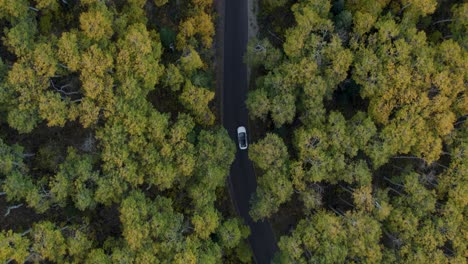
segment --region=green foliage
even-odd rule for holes
[[[120,210],[120,216],[123,226],[123,235],[131,250],[139,250],[152,241],[151,238],[167,246],[176,246],[179,229],[181,228],[183,216],[173,211],[171,204],[171,200],[163,197],[157,197],[155,201],[150,201],[141,191],[134,191],[123,201]],[[164,241],[170,238],[174,240],[166,242]]]
[[[63,127],[67,120],[68,115],[66,102],[63,101],[59,93],[47,92],[39,100],[39,116],[43,119],[47,120],[47,126],[59,126]]]
[[[164,48],[169,49],[171,48],[171,45],[174,45],[176,40],[176,32],[173,30],[169,28],[165,27],[163,27],[160,32],[161,38],[161,42],[164,47]]]
[[[4,44],[9,50],[11,52],[20,57],[25,55],[32,50],[34,41],[34,36],[37,32],[36,24],[30,19],[24,19],[14,24],[14,26],[5,30],[5,37],[1,40],[3,40]],[[13,1],[16,2],[25,2],[23,1]]]
[[[271,69],[278,65],[282,59],[282,55],[280,51],[271,44],[268,39],[264,39],[260,40],[252,37],[249,41],[244,59],[248,65],[253,66],[258,66],[263,65],[267,69]]]
[[[333,23],[327,16],[330,5],[329,1],[310,2],[306,1],[293,5],[292,9],[297,25],[288,29],[285,34],[285,40],[283,44],[283,53],[271,46],[267,40],[253,40],[247,47],[246,61],[252,65],[261,64],[268,70],[266,75],[257,82],[257,87],[261,92],[252,91],[247,102],[252,117],[263,119],[270,113],[272,120],[276,127],[280,127],[285,124],[291,124],[298,115],[305,124],[314,123],[320,120],[320,113],[324,112],[323,99],[330,99],[337,85],[347,77],[347,71],[353,60],[353,56],[350,50],[344,48],[341,40],[338,35],[334,32]]]
[[[56,2],[58,1],[52,0],[35,0],[36,4],[35,8],[36,7],[38,9],[44,9],[55,10],[59,7],[59,3]]]
[[[265,172],[258,180],[258,186],[256,194],[252,199],[252,208],[250,213],[255,220],[270,216],[272,213],[276,212],[281,204],[288,201],[293,192],[292,184],[286,173],[288,166],[288,151],[282,139],[277,135],[269,133],[265,138],[256,143],[251,145],[249,151],[249,156],[257,167],[258,167]]]
[[[200,56],[196,50],[191,47],[188,47],[184,52],[181,57],[180,60],[180,67],[182,71],[186,74],[190,75],[191,74],[196,70],[202,68],[204,64],[200,57]]]
[[[278,8],[284,7],[287,4],[288,0],[267,0],[261,2],[262,6],[262,8],[264,8],[266,12],[270,12],[275,9]]]
[[[112,203],[119,201],[124,192],[128,189],[128,185],[125,181],[120,178],[115,174],[111,174],[98,178],[96,182],[97,188],[95,194],[95,198],[97,202],[101,203],[109,207]]]
[[[248,243],[244,241],[245,242],[241,242],[240,244],[236,249],[236,254],[238,258],[241,263],[251,263],[253,254],[249,244]]]
[[[85,36],[93,40],[98,41],[103,39],[107,39],[111,37],[113,33],[112,26],[112,14],[103,3],[99,2],[88,10],[88,11],[81,14],[79,19],[80,23],[80,28],[83,32]]]
[[[2,139],[0,139],[0,171],[3,175],[7,175],[13,171],[18,170],[23,171],[25,166],[23,162],[23,148],[18,145],[9,146],[8,144],[4,143]]]
[[[15,261],[19,263],[24,263],[30,254],[29,251],[30,245],[31,243],[29,239],[20,235],[21,234],[13,233],[11,229],[7,231],[3,229],[0,235],[0,261],[6,263],[10,261]]]
[[[247,107],[249,110],[251,119],[257,119],[264,120],[268,117],[267,116],[270,111],[270,106],[271,104],[268,98],[268,96],[267,92],[263,89],[258,89],[248,93],[248,96],[246,102]]]
[[[468,49],[468,40],[466,34],[466,33],[468,26],[468,19],[467,15],[468,11],[468,5],[467,3],[464,3],[460,4],[456,4],[452,6],[451,10],[453,14],[452,21],[449,26],[454,38],[459,44],[461,46],[465,48],[465,50]]]
[[[219,129],[216,131],[210,132],[202,131],[198,137],[198,143],[196,149],[197,162],[196,162],[194,183],[189,189],[189,194],[195,207],[201,209],[207,206],[213,206],[213,202],[217,199],[214,193],[216,189],[223,185],[229,172],[230,164],[234,161],[235,145],[230,139],[225,129]]]
[[[298,225],[291,237],[283,237],[280,239],[279,246],[281,250],[281,254],[280,263],[286,263],[294,261],[300,261],[305,262],[312,257],[321,263],[344,263],[348,250],[345,243],[346,237],[343,225],[340,219],[336,216],[321,211],[312,217],[311,222],[301,221]],[[311,252],[315,253],[313,256]]]
[[[442,138],[453,129],[452,125],[455,119],[454,113],[456,106],[452,102],[452,93],[460,93],[463,89],[458,83],[459,78],[463,78],[454,71],[451,88],[446,87],[438,79],[445,75],[447,70],[455,64],[462,68],[466,67],[461,63],[453,58],[460,57],[465,57],[466,53],[459,48],[457,44],[451,41],[442,43],[439,47],[432,47],[427,43],[424,32],[418,32],[413,27],[403,32],[393,19],[385,18],[376,23],[377,32],[373,35],[380,41],[367,47],[361,47],[353,77],[363,87],[361,91],[362,97],[370,99],[369,114],[376,122],[385,125],[380,134],[381,145],[372,149],[379,152],[370,155],[375,155],[375,159],[383,157],[382,161],[375,161],[376,164],[381,164],[387,161],[389,156],[397,154],[413,154],[424,159],[428,162],[433,162],[439,158],[442,146]],[[449,64],[440,64],[440,48],[444,48],[450,44],[452,53],[459,54],[452,58]],[[390,50],[394,50],[395,54],[385,52]],[[438,83],[434,88],[431,83]],[[418,42],[417,49],[413,44]],[[393,42],[389,37],[397,39]],[[413,69],[412,64],[418,65]],[[433,91],[437,94],[432,96]]]
[[[264,120],[266,137],[250,147],[249,156],[261,170],[250,214],[256,220],[276,214],[273,220],[279,231],[290,229],[281,222],[293,222],[294,229],[281,237],[275,263],[464,263],[466,252],[466,228],[462,223],[466,216],[466,167],[462,159],[466,160],[466,117],[468,113],[466,95],[466,4],[441,4],[436,1],[325,1],[299,1],[281,14],[287,17],[294,16],[294,23],[287,27],[273,28],[284,35],[270,37],[268,24],[261,35],[268,36],[267,40],[253,40],[247,47],[246,61],[257,70],[256,86],[249,94],[246,102],[251,118]],[[275,167],[280,147],[271,140],[271,123],[281,132],[288,148],[283,167]],[[278,37],[283,39],[280,59],[270,63],[268,58],[269,42],[276,43]],[[345,102],[340,99],[344,94],[353,97]],[[287,203],[282,211],[277,211],[280,203]],[[425,34],[433,34],[433,40],[428,41]],[[440,17],[448,14],[450,9],[453,17]],[[351,96],[350,82],[355,90]],[[293,135],[291,143],[287,135]]]
[[[68,255],[72,258],[77,261],[83,261],[86,257],[87,253],[89,252],[93,245],[93,241],[88,238],[86,233],[83,232],[78,230],[79,231],[75,231],[73,235],[67,238],[67,249]]]
[[[320,211],[308,221],[302,219],[290,237],[281,237],[279,244],[281,251],[278,263],[286,263],[294,261],[307,262],[314,260],[320,263],[343,263],[358,259],[365,263],[374,263],[382,260],[382,256],[378,243],[381,235],[378,222],[367,215],[359,213],[352,213],[345,215],[343,219],[322,211]]]
[[[81,210],[92,209],[96,206],[96,202],[94,196],[96,181],[99,177],[98,173],[93,171],[92,157],[87,155],[78,155],[75,149],[69,148],[66,160],[59,166],[59,172],[55,175],[54,180],[50,182],[50,189],[53,201],[64,207],[67,203],[67,199],[71,197],[77,209]]]
[[[37,224],[33,228],[33,242],[32,251],[40,255],[44,259],[55,262],[59,262],[63,261],[63,257],[65,256],[66,248],[65,238],[63,236],[60,230],[53,223],[49,222],[42,222]]]
[[[58,56],[59,60],[65,64],[69,70],[74,71],[78,71],[80,64],[80,52],[78,38],[77,34],[73,32],[64,32],[58,41]]]
[[[250,214],[254,220],[262,219],[270,216],[278,211],[280,205],[290,200],[291,195],[293,194],[293,187],[291,181],[287,176],[283,168],[283,171],[269,170],[259,178],[257,190],[255,194],[252,198],[252,205]]]
[[[169,0],[154,0],[154,2],[156,5],[156,6],[160,7],[166,4],[166,2],[167,4]]]
[[[162,78],[162,82],[164,86],[172,90],[172,91],[176,91],[180,90],[182,85],[184,82],[184,77],[181,73],[179,69],[173,64],[169,64],[167,68],[166,67],[165,72]]]
[[[3,1],[0,1],[0,17],[3,18],[10,20],[21,18],[27,15],[28,9],[28,1],[24,0],[14,1],[1,0]]]
[[[217,232],[222,244],[224,248],[230,249],[236,247],[242,239],[246,239],[250,233],[249,227],[244,226],[239,219],[229,219],[220,226],[219,227]]]
[[[188,43],[193,42],[197,42],[199,38],[204,48],[210,48],[213,41],[213,37],[215,33],[215,29],[214,25],[212,21],[213,19],[211,14],[206,12],[204,7],[211,7],[213,1],[199,0],[192,0],[194,3],[195,9],[192,16],[188,17],[179,24],[179,31],[177,37],[177,45],[178,49],[182,50],[186,48]],[[198,38],[194,37],[198,36]]]
[[[219,212],[215,206],[225,185],[230,166],[234,159],[235,146],[224,129],[214,128],[215,118],[209,105],[214,96],[210,52],[214,30],[211,1],[198,0],[182,3],[186,8],[177,7],[176,19],[172,19],[174,9],[158,8],[156,16],[147,10],[148,1],[134,0],[124,2],[112,1],[83,0],[77,3],[46,0],[26,1],[0,1],[0,16],[2,31],[2,58],[0,62],[0,117],[3,121],[0,133],[0,168],[1,194],[6,196],[6,211],[21,216],[18,222],[8,219],[5,223],[14,230],[31,227],[22,234],[4,230],[0,236],[0,262],[103,263],[217,263],[225,259],[238,260],[235,253],[244,247],[248,233],[240,222],[226,217],[231,215],[230,210]],[[170,113],[162,112],[160,104],[174,105]],[[148,21],[165,30],[157,32]],[[159,7],[169,2],[153,1]],[[167,89],[150,93],[162,86]],[[249,261],[248,251],[243,259]],[[169,29],[182,29],[176,33]],[[28,154],[18,144],[26,147]]]
[[[344,30],[348,30],[350,29],[352,25],[353,19],[351,12],[347,11],[344,11],[340,13],[334,18],[336,28],[339,29]]]
[[[250,263],[253,255],[247,243],[249,229],[227,209],[224,188],[236,147],[225,129],[214,127],[216,117],[209,106],[214,98],[211,61],[214,30],[213,1],[201,0],[174,2],[156,0],[156,14],[147,10],[154,5],[143,0],[117,1],[82,0],[76,3],[47,0],[0,0],[0,23],[3,33],[0,66],[0,179],[7,215],[0,233],[0,262],[105,263]],[[252,199],[251,215],[255,221],[279,214],[278,223],[293,221],[291,233],[280,235],[280,251],[275,261],[281,263],[465,263],[467,254],[466,232],[467,202],[467,78],[466,3],[438,4],[436,0],[304,1],[261,1],[263,10],[282,17],[287,26],[274,24],[248,43],[245,61],[258,76],[246,102],[252,119],[259,119],[267,126],[265,136],[250,146],[248,155],[257,168],[258,188]],[[338,99],[345,93],[353,98],[344,103]],[[288,216],[279,208],[288,207]]]
[[[101,263],[108,264],[112,263],[108,255],[106,254],[105,254],[104,250],[99,248],[100,249],[93,249],[88,255],[85,263],[90,264],[96,264]]]
[[[28,172],[28,170],[23,160],[24,156],[23,152],[23,148],[17,145],[10,146],[6,144],[0,139],[0,175],[2,178],[2,188],[6,195],[9,202],[14,201],[18,202],[24,200],[31,207],[40,212],[44,212],[49,208],[50,202],[47,195],[44,190],[40,191],[40,187],[43,184],[41,180],[35,181]]]
[[[180,96],[180,101],[185,108],[194,116],[196,121],[200,124],[205,125],[213,125],[215,117],[209,108],[209,103],[214,97],[214,93],[204,88],[195,86],[189,81],[187,81]]]
[[[162,46],[153,34],[147,30],[143,24],[135,24],[128,27],[123,37],[119,42],[117,46],[119,50],[116,62],[116,77],[122,84],[123,95],[127,98],[131,98],[139,96],[146,96],[148,91],[153,90],[163,72],[163,67],[159,63],[162,52]],[[128,79],[133,78],[139,81],[138,86],[142,86],[140,87],[127,86]],[[136,92],[142,88],[144,89],[141,94]]]
[[[195,214],[192,218],[192,224],[194,227],[194,232],[202,239],[206,239],[218,228],[219,224],[219,213],[213,208],[206,208],[208,209],[203,209],[200,213]]]
[[[288,159],[288,152],[286,147],[282,139],[278,136],[270,133],[264,138],[260,141],[254,144],[252,144],[249,150],[249,157],[257,166],[263,170],[278,169],[283,167]]]

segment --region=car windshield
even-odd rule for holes
[[[244,133],[240,133],[239,136],[239,140],[241,145],[244,146],[246,145],[246,134]]]

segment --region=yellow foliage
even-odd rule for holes
[[[370,185],[366,185],[368,186],[363,186],[353,192],[353,195],[354,203],[358,209],[363,210],[370,212],[374,209],[374,200],[372,196],[372,186]]]
[[[366,33],[371,29],[374,24],[376,20],[376,17],[369,13],[364,13],[359,11],[355,13],[354,18],[354,25],[353,29],[357,34],[362,35]]]
[[[80,28],[88,38],[95,40],[107,39],[111,37],[113,33],[112,26],[112,17],[110,13],[104,5],[98,5],[98,8],[94,9],[95,8],[91,9],[87,12],[81,13],[80,18]]]
[[[197,35],[200,37],[203,44],[205,48],[211,47],[215,30],[211,15],[201,12],[193,16],[190,17],[179,25],[179,30],[180,32],[177,37],[177,47],[182,50],[186,45],[188,39]]]

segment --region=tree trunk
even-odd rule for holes
[[[343,202],[349,206],[353,207],[354,209],[355,207],[355,206],[347,201],[340,197],[339,199]]]
[[[345,215],[341,212],[335,209],[331,206],[328,207],[334,212],[340,216],[345,217]]]
[[[8,216],[10,214],[11,210],[19,208],[23,206],[23,204],[19,204],[14,206],[9,206],[7,209],[7,211],[4,215],[4,217]]]
[[[392,180],[385,176],[383,177],[384,179],[385,180],[392,184],[402,188],[404,189],[405,187],[404,185],[393,182]]]
[[[401,8],[399,12],[398,11],[398,15],[402,15],[401,14],[405,9],[411,5],[411,3],[409,3],[407,4]]]
[[[454,20],[452,19],[442,19],[444,20],[440,20],[433,23],[432,25],[435,25],[440,23],[451,22]]]
[[[22,233],[21,232],[21,236],[24,236],[31,232],[32,229],[30,228],[28,229]]]

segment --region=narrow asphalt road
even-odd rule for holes
[[[248,112],[245,103],[246,95],[248,90],[247,75],[247,68],[243,61],[243,56],[245,52],[248,38],[248,13],[247,0],[225,0],[225,20],[224,43],[224,80],[223,113],[223,125],[228,131],[230,136],[237,142],[237,137],[236,130],[238,126],[248,126]],[[251,230],[251,234],[249,240],[252,247],[255,259],[258,264],[269,264],[274,254],[277,250],[276,240],[270,225],[267,221],[259,222],[253,222],[249,214],[250,206],[250,196],[255,192],[257,185],[252,163],[248,158],[248,151],[237,148],[236,158],[231,167],[230,176],[230,192],[239,214],[249,226]]]

